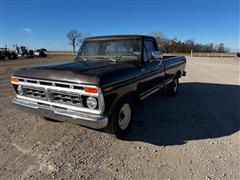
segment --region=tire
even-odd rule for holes
[[[173,82],[168,85],[167,90],[168,96],[173,97],[174,95],[175,97],[179,89],[179,77],[178,79],[177,77],[173,79]]]
[[[29,57],[27,56],[29,55],[25,54],[23,55],[23,59],[25,59]]]
[[[124,139],[129,132],[131,128],[134,114],[134,110],[135,108],[133,98],[132,100],[131,96],[125,96],[121,98],[116,104],[109,116],[109,121],[108,126],[104,129],[106,133],[107,132],[110,133],[116,136],[116,138],[120,139]]]
[[[4,60],[9,60],[9,56],[5,56]]]

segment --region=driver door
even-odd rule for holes
[[[156,88],[160,86],[164,79],[164,66],[162,60],[163,59],[153,59],[152,54],[153,51],[158,51],[158,49],[157,45],[155,41],[151,39],[144,40],[144,42],[143,63],[142,70],[140,71],[144,72],[144,81],[141,86],[142,86],[140,92],[141,95],[145,95],[149,93]]]

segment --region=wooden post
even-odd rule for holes
[[[191,48],[191,58],[193,55],[193,50]]]

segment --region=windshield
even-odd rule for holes
[[[139,39],[112,39],[110,40],[92,40],[84,42],[78,53],[77,58],[78,59],[84,58],[88,60],[102,58],[106,59],[125,60],[139,60],[141,56],[141,40]]]

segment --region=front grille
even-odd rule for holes
[[[79,94],[66,93],[64,92],[50,91],[49,94],[49,96],[52,102],[61,103],[67,104],[70,105],[78,106],[82,106],[82,102],[81,98]]]
[[[88,97],[91,96],[95,97],[101,102],[97,102],[98,106],[93,110],[91,111],[95,111],[98,113],[103,111],[100,106],[103,102],[101,100],[102,97],[98,99],[98,97],[101,95],[97,94],[97,95],[85,92],[84,88],[89,86],[88,85],[71,83],[66,82],[52,81],[36,79],[24,78],[19,78],[19,84],[22,88],[23,93],[22,94],[21,89],[17,89],[18,87],[17,85],[16,87],[16,91],[19,96],[23,96],[35,99],[37,99],[37,103],[42,106],[47,106],[57,108],[66,109],[72,109],[74,108],[69,106],[74,106],[82,111],[84,111],[84,109],[89,109],[86,102]]]
[[[23,86],[22,88],[23,92],[26,97],[36,98],[38,99],[47,100],[46,94],[45,93],[44,88],[27,87],[25,87]]]

